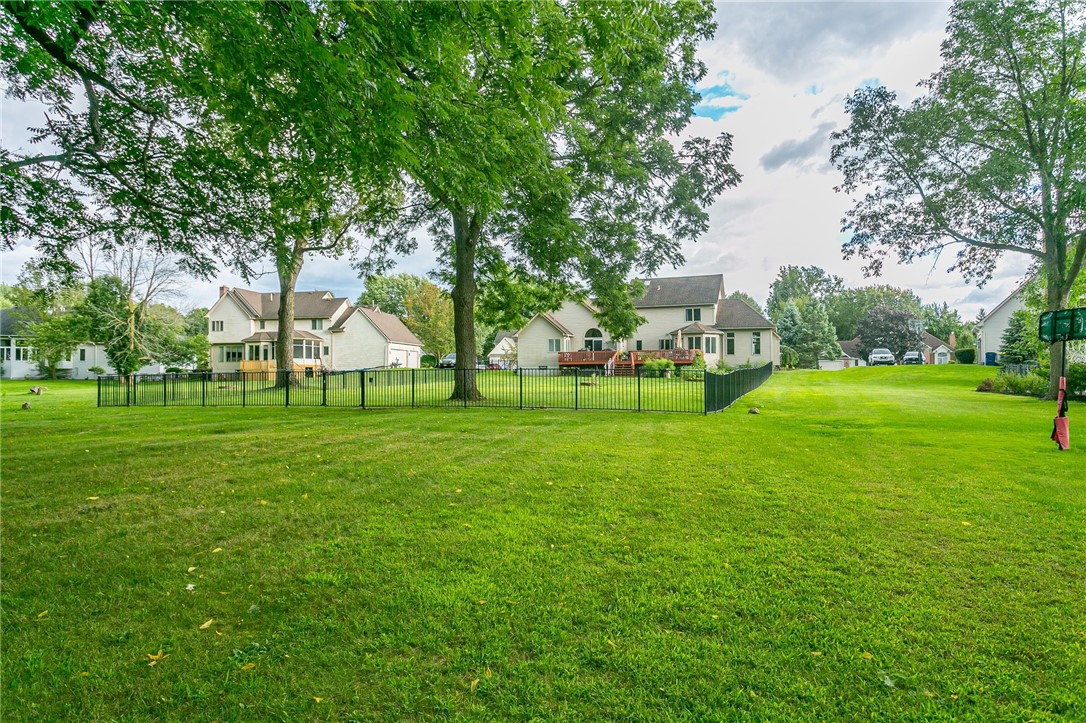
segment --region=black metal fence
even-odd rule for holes
[[[533,409],[583,409],[702,413],[720,411],[770,377],[771,364],[757,369],[743,369],[725,375],[695,369],[655,375],[640,368],[631,376],[613,376],[585,370],[543,368],[512,371],[460,369],[394,369],[317,372],[237,372],[101,376],[98,380],[97,398],[99,407],[136,406],[225,406],[254,407],[322,406],[374,408],[481,407]],[[453,398],[454,390],[473,383],[478,392],[475,399]]]

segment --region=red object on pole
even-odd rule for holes
[[[1057,444],[1059,450],[1065,450],[1069,449],[1069,420],[1066,414],[1068,407],[1066,396],[1066,378],[1061,376],[1060,380],[1058,398],[1058,413],[1054,420],[1054,425],[1051,437]]]

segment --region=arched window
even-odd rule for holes
[[[597,328],[593,328],[586,331],[583,347],[591,351],[598,351],[603,349],[603,334]]]

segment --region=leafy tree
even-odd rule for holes
[[[905,109],[897,103],[895,94],[882,87],[859,89],[845,101],[852,123],[835,134],[831,160],[845,176],[839,191],[862,194],[845,217],[844,230],[852,235],[843,247],[846,258],[857,254],[867,260],[867,271],[878,274],[886,257],[892,253],[904,263],[957,245],[956,267],[968,278],[986,281],[1003,253],[1022,253],[1046,273],[1045,308],[1063,308],[1086,256],[1086,84],[1086,2],[1082,0],[1020,0],[1012,2],[958,0],[951,9],[948,35],[942,47],[943,67],[922,84],[927,93]],[[1051,346],[1050,394],[1055,395],[1060,365],[1060,344]]]
[[[478,287],[513,280],[561,290],[548,296],[555,301],[571,288],[584,287],[600,307],[601,325],[616,339],[630,336],[640,318],[631,304],[639,289],[626,283],[636,269],[650,275],[663,264],[679,262],[681,243],[695,239],[708,228],[704,208],[740,178],[729,162],[732,137],[692,138],[674,145],[670,139],[688,123],[697,95],[693,88],[706,70],[695,54],[697,42],[713,35],[712,6],[707,2],[680,3],[642,2],[635,7],[627,4],[414,3],[391,6],[402,15],[397,27],[426,28],[426,34],[404,35],[380,49],[396,64],[392,71],[412,112],[403,136],[412,153],[402,161],[409,180],[409,211],[374,241],[371,264],[391,252],[410,253],[414,243],[410,230],[427,224],[450,276],[457,355],[467,359],[476,353],[475,307]],[[459,376],[453,398],[478,398],[474,374]],[[440,49],[440,59],[415,41],[422,37]]]
[[[405,299],[420,288],[426,282],[423,278],[405,273],[392,276],[373,275],[367,278],[365,288],[358,298],[356,303],[361,306],[377,307],[381,310],[406,320],[408,315],[405,303]]]
[[[737,290],[732,292],[728,296],[729,299],[734,299],[741,300],[748,304],[749,306],[760,314],[764,314],[765,313],[758,302],[750,295],[741,291]]]
[[[945,301],[941,305],[936,303],[923,305],[920,317],[923,322],[926,331],[941,340],[947,341],[952,333],[957,337],[963,326],[959,313],[955,310],[950,308]]]
[[[1037,330],[1037,317],[1029,311],[1024,309],[1012,313],[1007,327],[1002,336],[999,351],[1002,363],[1019,364],[1029,361],[1036,361],[1044,349],[1044,344],[1038,339]]]
[[[38,361],[41,372],[51,379],[56,379],[58,375],[58,366],[62,360],[68,359],[78,344],[79,340],[70,314],[47,315],[48,316],[28,326],[27,338],[29,345],[33,348],[34,358]]]
[[[451,298],[434,283],[419,279],[419,284],[408,292],[403,301],[405,312],[403,318],[406,325],[421,341],[426,352],[439,358],[451,352],[455,345],[453,330],[453,312]]]
[[[803,332],[804,322],[803,315],[795,299],[788,301],[779,315],[776,324],[778,332],[781,338],[781,344],[795,349]]]
[[[837,339],[842,340],[852,339],[856,336],[858,323],[872,309],[881,305],[904,308],[919,316],[922,308],[922,301],[911,291],[886,285],[873,285],[850,289],[844,289],[832,294],[826,300],[827,312],[836,330]]]
[[[792,299],[785,305],[777,325],[778,332],[781,336],[781,344],[790,348],[797,355],[793,365],[803,368],[817,368],[819,359],[827,358],[838,359],[841,354],[841,349],[837,341],[835,331],[830,321],[824,306],[816,300],[807,298],[798,302]]]
[[[858,324],[857,333],[859,340],[859,352],[862,358],[866,359],[874,348],[888,348],[899,360],[906,351],[918,351],[921,347],[920,331],[922,327],[920,320],[909,310],[898,307],[879,306],[870,310]]]
[[[766,310],[775,324],[788,302],[809,297],[825,303],[829,298],[843,291],[843,281],[839,276],[829,274],[819,267],[815,266],[802,267],[789,265],[780,267],[778,275],[770,288],[770,295],[767,301]]]
[[[34,238],[45,262],[65,274],[73,271],[68,253],[71,246],[96,234],[123,228],[159,239],[162,246],[182,253],[181,261],[194,273],[208,275],[214,268],[212,257],[217,246],[247,233],[248,217],[239,211],[238,190],[244,176],[226,158],[216,137],[198,125],[206,105],[203,98],[185,92],[176,70],[201,54],[194,32],[217,11],[201,3],[32,2],[4,0],[0,14],[0,64],[10,97],[42,103],[48,110],[48,123],[33,130],[35,143],[48,146],[41,151],[24,155],[0,149],[0,180],[4,189],[0,226],[7,248],[20,238]]]

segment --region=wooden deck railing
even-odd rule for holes
[[[639,365],[649,360],[662,358],[671,360],[677,364],[688,364],[694,362],[696,350],[682,349],[672,350],[652,350],[632,351],[627,353],[611,351],[592,351],[558,352],[558,362],[560,366],[585,366],[594,365],[599,366],[606,365],[614,357],[616,365]]]

